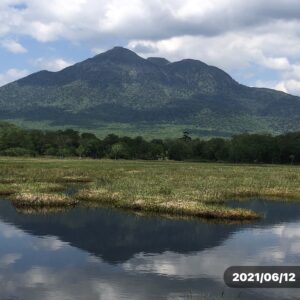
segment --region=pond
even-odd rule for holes
[[[92,208],[78,207],[64,212],[45,214],[18,213],[10,202],[5,200],[0,200],[0,299],[44,300],[105,299],[240,299],[299,299],[299,289],[228,289],[223,282],[223,274],[226,268],[235,265],[300,265],[300,205],[294,203],[272,202],[255,199],[250,202],[231,202],[230,206],[244,206],[263,213],[265,219],[249,224],[228,224],[216,223],[200,220],[178,220],[152,216],[144,216],[106,208]]]

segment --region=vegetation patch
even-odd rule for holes
[[[162,161],[150,161],[100,160],[78,159],[40,159],[24,158],[20,159],[0,157],[0,178],[14,178],[14,183],[0,184],[0,190],[13,192],[16,194],[11,196],[15,203],[25,204],[45,206],[45,203],[59,202],[53,205],[69,205],[73,202],[72,197],[86,205],[107,205],[117,208],[126,209],[141,213],[155,213],[183,217],[210,218],[214,220],[226,220],[230,221],[253,220],[260,216],[249,210],[226,207],[226,200],[251,198],[278,199],[285,201],[291,200],[300,201],[300,167],[289,165],[243,165],[219,163],[205,163]],[[79,179],[94,178],[93,182],[88,181],[79,183],[80,190],[75,189],[73,197],[63,195],[70,183],[60,180],[63,178]],[[56,201],[60,198],[64,201]],[[26,195],[25,201],[22,196]]]
[[[93,179],[89,178],[90,177],[78,176],[65,176],[64,178],[63,176],[61,181],[67,183],[86,183],[93,182]]]
[[[104,204],[108,204],[117,208],[128,209],[136,211],[141,211],[153,213],[165,214],[181,216],[187,216],[205,218],[212,218],[236,220],[254,220],[260,218],[259,214],[247,209],[238,209],[228,208],[224,206],[206,204],[199,201],[174,201],[170,200],[166,202],[164,198],[157,197],[134,200],[131,198],[125,198],[122,194],[104,189],[93,190],[91,189],[84,189],[76,194],[76,199],[84,201],[95,201]]]
[[[37,194],[42,193],[51,193],[62,192],[66,189],[65,185],[57,183],[47,182],[28,182],[24,183],[18,184],[20,192],[25,193],[33,193]]]
[[[11,178],[0,178],[0,184],[10,184],[15,183],[15,180]]]
[[[4,184],[0,184],[0,196],[9,196],[15,193],[15,189],[10,185]]]
[[[16,207],[65,207],[77,205],[78,201],[71,199],[68,197],[64,195],[60,194],[50,194],[42,193],[38,194],[26,193],[19,193],[14,196],[13,201],[12,199],[13,203]]]
[[[244,209],[234,209],[223,206],[206,205],[201,203],[190,202],[180,202],[152,203],[146,203],[142,201],[136,201],[132,203],[125,202],[117,203],[117,207],[144,211],[161,213],[164,214],[170,214],[184,216],[188,216],[204,218],[210,219],[211,218],[237,220],[253,220],[261,218],[258,214],[250,210]]]
[[[98,189],[84,189],[80,191],[76,194],[76,199],[80,200],[91,201],[98,201],[107,203],[111,203],[115,202],[116,203],[119,199],[119,193],[115,192],[110,192],[106,189],[102,188]]]

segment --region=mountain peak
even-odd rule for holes
[[[171,62],[166,59],[161,57],[149,57],[146,59],[156,65],[161,66],[162,66],[166,65],[170,63]]]
[[[136,55],[137,57],[136,53],[128,49],[121,46],[116,46],[111,49],[106,51],[105,53],[123,55]]]
[[[117,46],[103,53],[96,55],[93,59],[107,60],[115,62],[124,63],[132,63],[137,61],[144,60],[134,52],[126,48],[119,46]]]

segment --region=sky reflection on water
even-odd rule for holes
[[[27,300],[44,299],[85,299],[176,299],[192,294],[196,300],[198,295],[211,295],[220,296],[223,291],[226,299],[263,299],[298,299],[299,290],[286,289],[238,290],[226,288],[223,282],[223,274],[226,268],[233,265],[300,265],[300,236],[299,205],[292,204],[253,202],[258,210],[262,204],[268,214],[265,220],[256,224],[236,225],[209,224],[204,222],[177,220],[168,220],[157,217],[142,217],[108,209],[95,209],[77,208],[64,213],[45,215],[26,215],[17,213],[8,201],[0,201],[0,300],[17,299]]]

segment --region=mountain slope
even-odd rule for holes
[[[300,98],[276,91],[268,89],[249,88],[238,83],[223,71],[196,60],[188,59],[172,63],[163,58],[152,58],[144,59],[126,48],[116,47],[106,52],[69,67],[59,72],[42,71],[31,75],[0,88],[0,119],[20,119],[32,121],[47,121],[54,125],[74,125],[98,128],[114,123],[130,124],[131,126],[147,128],[161,126],[185,128],[196,134],[205,131],[220,132],[226,135],[246,131],[266,131],[274,133],[290,130],[300,130]]]

